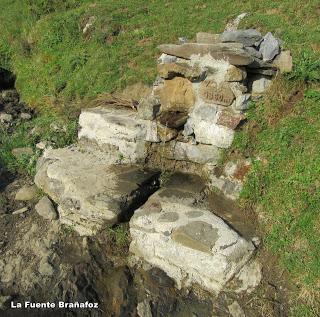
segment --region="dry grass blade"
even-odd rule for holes
[[[137,108],[138,102],[130,98],[126,98],[120,95],[117,95],[109,93],[104,93],[99,95],[98,95],[96,99],[92,101],[91,106],[91,107],[104,106],[102,107],[109,106],[113,106],[128,107],[136,110]]]

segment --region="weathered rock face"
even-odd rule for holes
[[[154,96],[150,96],[141,100],[140,101],[138,107],[138,116],[140,119],[147,120],[154,120],[160,109],[160,100]]]
[[[189,80],[181,77],[177,77],[173,79],[165,81],[164,86],[155,92],[160,97],[161,107],[161,111],[183,111],[188,112],[190,108],[194,105],[195,101],[195,95],[192,84]]]
[[[38,163],[37,172],[35,179],[36,184],[54,200],[59,206],[59,210],[60,221],[65,224],[70,225],[81,235],[90,235],[94,233],[105,223],[116,223],[123,217],[127,217],[131,208],[143,200],[144,195],[148,195],[154,191],[156,187],[157,172],[153,171],[143,171],[136,166],[111,165],[115,158],[103,154],[102,152],[93,154],[88,152],[84,152],[76,148],[65,148],[67,149],[49,150],[45,151],[44,155]]]
[[[292,59],[291,52],[287,50],[288,51],[283,51],[274,59],[273,64],[275,66],[279,69],[281,73],[287,73],[292,71],[293,63]]]
[[[263,57],[264,62],[265,61],[269,61],[273,60],[275,56],[279,54],[280,50],[280,45],[278,39],[277,39],[273,36],[271,32],[269,32],[263,37],[263,41],[261,43],[260,48],[259,50]]]
[[[247,175],[251,168],[251,164],[250,160],[240,160],[235,162],[229,161],[224,167],[222,171],[216,171],[218,169],[210,167],[209,165],[207,166],[208,170],[207,173],[209,176],[211,184],[222,192],[224,196],[232,200],[238,199],[241,191],[243,187],[243,183]]]
[[[58,219],[58,216],[56,211],[50,199],[47,196],[43,196],[35,206],[35,209],[39,215],[45,219],[51,220],[55,220]]]
[[[158,64],[158,68],[157,66],[159,76],[166,79],[171,79],[175,77],[176,76],[182,76],[192,81],[193,80],[198,80],[204,76],[205,72],[197,65],[191,66],[186,62],[184,63],[168,63]]]
[[[145,159],[146,154],[145,141],[151,137],[156,143],[157,133],[153,130],[157,127],[151,124],[150,121],[139,119],[135,111],[119,107],[117,108],[100,107],[92,109],[83,110],[80,116],[79,121],[80,128],[79,135],[79,139],[91,142],[97,144],[100,148],[104,148],[121,158],[125,162],[137,162]]]
[[[220,39],[223,42],[232,42],[241,43],[246,46],[251,46],[260,41],[261,41],[262,37],[261,33],[253,29],[249,29],[247,30],[231,30],[225,31],[221,34]]]
[[[231,146],[234,136],[234,131],[226,127],[215,124],[209,123],[206,121],[200,121],[199,123],[194,125],[194,132],[196,140],[201,143],[214,145],[220,148],[227,148]]]
[[[227,106],[231,105],[235,97],[231,89],[226,82],[219,85],[213,80],[206,80],[201,83],[200,88],[200,96],[205,102],[210,103],[226,106]]]
[[[252,243],[247,241],[241,237],[220,219],[204,208],[195,206],[196,197],[202,189],[197,185],[195,189],[189,182],[189,188],[179,184],[170,184],[149,198],[148,202],[143,207],[136,211],[130,222],[130,231],[132,238],[130,249],[136,256],[165,271],[169,276],[175,280],[179,288],[196,284],[212,292],[219,293],[230,279],[243,268],[252,255],[255,248]]]
[[[174,160],[192,162],[202,164],[210,163],[215,165],[218,161],[221,153],[219,148],[214,146],[202,144],[193,144],[189,142],[172,141],[163,151],[163,156],[169,159]]]
[[[251,90],[252,94],[262,94],[267,90],[271,83],[271,80],[269,76],[260,75],[256,75],[252,77],[249,83],[250,87],[251,85]]]
[[[234,130],[235,129],[236,129],[240,122],[245,118],[243,115],[239,114],[235,114],[232,112],[223,111],[219,111],[217,115],[217,124],[220,125],[227,127]]]

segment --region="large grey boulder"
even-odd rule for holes
[[[252,29],[248,29],[246,30],[227,30],[223,32],[220,36],[221,43],[222,42],[232,42],[241,43],[246,46],[251,46],[260,41],[262,37],[261,33],[256,30]]]
[[[176,281],[178,288],[198,284],[202,288],[218,294],[234,276],[243,269],[254,253],[255,248],[253,244],[247,241],[231,228],[221,219],[205,208],[195,205],[200,190],[198,185],[189,186],[189,188],[184,186],[171,184],[168,188],[165,187],[150,197],[146,204],[136,211],[130,222],[130,231],[132,239],[130,250],[137,258],[161,269],[169,276]]]
[[[273,36],[271,32],[268,32],[263,38],[263,40],[260,45],[259,51],[261,52],[264,61],[272,61],[276,55],[278,55],[280,51],[280,44],[278,39]]]
[[[154,171],[145,171],[135,166],[119,165],[110,165],[116,162],[116,158],[101,152],[86,152],[76,148],[64,148],[66,149],[46,150],[43,156],[39,161],[37,167],[37,173],[35,177],[35,183],[53,200],[59,205],[58,209],[61,222],[71,226],[81,235],[92,235],[105,223],[113,224],[118,222],[130,212],[131,206],[139,202],[142,196],[151,194],[156,185],[155,181],[158,173]]]

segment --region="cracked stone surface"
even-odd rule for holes
[[[219,293],[230,280],[243,268],[253,255],[255,249],[254,245],[243,238],[220,218],[216,216],[201,203],[201,193],[204,189],[196,180],[186,179],[179,182],[173,181],[151,196],[145,205],[136,210],[130,222],[130,231],[132,238],[130,249],[137,259],[141,259],[163,270],[176,281],[178,287],[182,287],[197,284],[207,290]]]
[[[82,151],[78,148],[63,148],[65,149],[47,150],[38,163],[35,183],[53,200],[59,205],[58,209],[61,222],[71,226],[81,235],[90,235],[97,231],[104,222],[113,224],[118,222],[121,217],[125,216],[132,206],[138,203],[140,199],[146,195],[146,199],[153,191],[158,173],[156,171],[144,170],[136,166],[120,165],[112,165],[112,160],[106,155],[100,155],[96,152],[93,153]]]
[[[105,148],[107,152],[115,152],[126,162],[137,163],[135,162],[143,161],[146,155],[146,141],[153,142],[158,142],[157,127],[154,121],[140,119],[137,112],[124,107],[119,107],[115,108],[111,107],[97,107],[95,108],[83,110],[79,118],[80,131],[78,137],[80,141],[87,140],[96,144],[101,148]]]

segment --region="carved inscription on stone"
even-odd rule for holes
[[[220,105],[227,106],[231,105],[235,97],[232,91],[226,82],[219,85],[213,80],[206,80],[201,83],[200,88],[200,95],[201,97],[205,102],[212,103]]]

